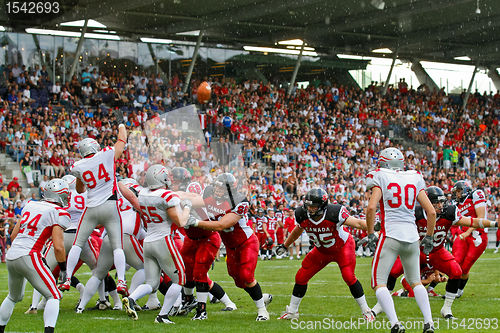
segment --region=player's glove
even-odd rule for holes
[[[199,226],[198,225],[199,220],[192,216],[190,216],[187,221],[186,226],[185,224],[184,229],[188,229],[192,226],[195,227]]]
[[[434,242],[433,236],[427,235],[422,239],[421,244],[423,253],[427,255],[431,252],[434,246],[433,244]]]
[[[58,267],[59,265],[60,271],[58,281],[58,285],[66,282],[67,277],[66,266],[66,262],[58,262]]]
[[[367,247],[368,247],[370,251],[374,253],[376,250],[378,239],[377,235],[374,233],[370,234],[368,234],[367,239]]]
[[[275,251],[276,251],[276,255],[278,256],[282,256],[286,254],[287,253],[287,249],[283,244],[279,244],[281,245],[278,245]]]
[[[119,109],[114,109],[113,112],[115,116],[117,124],[124,124],[124,119],[123,112]]]
[[[188,207],[190,210],[192,206],[192,202],[190,200],[186,199],[181,201],[181,206],[184,208]]]

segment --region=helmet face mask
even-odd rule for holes
[[[172,188],[175,190],[186,191],[187,185],[189,185],[190,181],[191,181],[192,177],[191,173],[185,168],[181,167],[174,167],[171,172],[172,176]]]
[[[446,205],[445,204],[447,200],[446,196],[443,190],[440,188],[436,186],[431,186],[426,189],[426,193],[429,199],[437,213],[440,213],[444,211]]]
[[[319,188],[314,188],[309,191],[306,195],[304,199],[304,206],[306,210],[309,217],[316,218],[323,216],[325,212],[328,205],[328,194],[323,189]]]
[[[234,198],[237,193],[237,189],[236,178],[232,174],[228,173],[223,173],[216,178],[214,182],[214,196],[219,199],[223,198],[228,200],[232,197]],[[230,191],[230,193],[227,192]]]
[[[472,188],[468,185],[466,181],[462,180],[455,183],[455,184],[451,191],[452,192],[452,196],[454,200],[461,203],[462,202],[472,193]]]

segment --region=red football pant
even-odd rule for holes
[[[356,258],[355,253],[355,244],[351,235],[344,246],[330,250],[321,251],[316,247],[306,255],[302,262],[301,267],[296,274],[295,279],[296,284],[302,285],[306,285],[310,279],[320,271],[327,265],[332,262],[336,262],[341,270],[342,277],[348,286],[353,285],[357,280],[355,273]]]
[[[237,248],[230,248],[226,247],[227,257],[227,266],[228,274],[232,277],[235,282],[235,285],[240,288],[246,288],[248,284],[252,283],[255,280],[254,275],[257,263],[259,248],[259,243],[257,238],[254,234]]]
[[[284,242],[284,232],[283,228],[279,227],[276,232],[277,243],[279,244],[283,244]]]
[[[212,283],[208,276],[208,272],[215,258],[220,247],[221,241],[220,235],[214,232],[211,236],[197,240],[193,240],[188,237],[184,238],[184,244],[182,248],[181,253],[185,265],[186,281],[207,282],[210,286]]]
[[[496,241],[499,242],[500,242],[500,228],[498,228],[496,232]]]
[[[474,244],[474,239],[471,235],[464,240],[461,240],[459,237],[454,241],[452,251],[456,261],[458,262],[462,270],[462,274],[468,274],[470,270],[473,265],[482,254],[486,248],[488,243],[487,234],[483,232],[481,235],[482,242],[477,248]]]
[[[269,237],[273,239],[273,242],[275,239],[275,233],[273,231],[269,232],[268,230],[269,236]],[[272,250],[272,248],[274,247],[274,241],[273,243],[273,244],[269,246],[268,244],[267,246],[267,240],[266,243],[265,248],[268,250]]]
[[[257,235],[259,247],[264,249],[265,247],[266,249],[266,243],[267,237],[265,233],[258,233],[255,235]]]
[[[429,263],[433,268],[438,270],[442,273],[446,274],[450,279],[458,279],[462,276],[462,271],[460,266],[451,253],[444,248],[438,250],[430,253],[429,258]],[[398,257],[395,262],[390,272],[390,276],[396,278],[402,275],[404,271],[400,258]],[[426,265],[427,261],[426,255],[422,252],[420,252],[420,265]]]

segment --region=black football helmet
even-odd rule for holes
[[[181,167],[174,167],[171,171],[173,181],[173,185],[174,185],[178,186],[178,190],[183,191],[185,191],[192,178],[192,176],[190,172],[185,168]]]
[[[328,203],[328,195],[326,191],[320,188],[313,188],[305,195],[304,202],[304,206],[307,212],[310,217],[318,217],[323,215],[327,207]],[[313,207],[318,207],[314,212],[309,209]]]
[[[264,209],[260,208],[257,210],[257,216],[259,217],[263,217],[264,215]]]
[[[440,188],[436,186],[431,186],[426,189],[426,193],[430,201],[434,204],[439,203],[443,203],[447,200],[444,191]]]
[[[466,181],[462,180],[457,182],[456,182],[451,191],[452,193],[453,199],[459,203],[463,203],[472,192],[472,189],[468,184]]]
[[[235,177],[230,173],[223,173],[216,178],[214,182],[214,194],[216,198],[228,197],[233,197],[237,195],[237,181]]]

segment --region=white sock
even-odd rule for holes
[[[97,277],[93,276],[91,276],[91,277],[86,284],[80,303],[78,307],[81,309],[84,309],[88,303],[92,298],[96,292],[101,282]]]
[[[190,296],[190,295],[194,295],[194,288],[189,288],[183,287],[184,294]]]
[[[388,318],[391,323],[391,327],[395,325],[395,324],[399,322],[395,309],[393,300],[389,291],[386,287],[381,287],[376,290],[376,296],[379,303],[383,310],[386,314]]]
[[[172,284],[166,293],[164,298],[164,302],[161,309],[159,314],[160,316],[168,314],[168,313],[174,304],[176,300],[180,294],[182,288],[179,284],[173,283]]]
[[[364,312],[370,310],[369,306],[367,304],[366,300],[365,295],[362,296],[358,298],[355,298],[355,299],[359,306],[362,312]]]
[[[116,306],[121,307],[121,300],[119,295],[116,290],[114,290],[110,291],[109,294],[113,300],[113,305]]]
[[[85,287],[81,282],[77,284],[76,288],[80,294],[80,298],[82,298],[84,291]]]
[[[302,300],[302,298],[301,297],[297,297],[293,295],[291,297],[289,308],[288,310],[292,313],[298,312],[299,307]]]
[[[150,307],[156,307],[158,305],[159,301],[157,294],[157,292],[152,292],[149,296],[147,301],[146,304],[147,305]]]
[[[97,290],[99,294],[99,300],[102,301],[106,301],[105,283],[104,280],[102,280],[99,285]]]
[[[209,293],[207,292],[198,292],[197,290],[197,301],[202,303],[206,303],[208,296]]]
[[[58,299],[49,299],[51,300],[47,300],[47,303],[43,314],[44,322],[45,327],[55,327],[56,325],[57,320],[59,312],[59,307],[60,303]]]
[[[230,299],[227,294],[226,292],[223,297],[220,300],[226,307],[230,305],[233,305],[234,304]]]
[[[373,312],[377,315],[382,312],[383,312],[383,310],[380,304],[380,302],[379,304],[378,301],[372,309]]]
[[[263,308],[265,308],[265,304],[264,299],[262,296],[259,300],[254,300],[254,302],[258,309]]]
[[[76,245],[73,245],[70,250],[67,257],[67,278],[71,278],[74,272],[75,267],[78,263],[82,250],[83,249]]]
[[[463,295],[463,289],[458,289],[457,294],[458,298],[459,297]]]
[[[113,251],[114,263],[119,281],[120,280],[125,281],[125,270],[126,264],[125,255],[123,249],[116,249]]]
[[[414,293],[416,301],[424,317],[424,323],[429,323],[433,324],[432,316],[427,291],[423,285],[419,284],[413,288]]]
[[[445,299],[443,307],[443,309],[448,310],[448,312],[451,312],[451,307],[453,303],[455,298],[456,298],[456,294],[454,293],[446,292],[445,295]]]
[[[129,292],[132,293],[137,287],[145,282],[145,273],[144,269],[141,269],[136,271],[131,280]]]
[[[145,296],[152,293],[153,292],[153,288],[148,284],[143,284],[139,286],[135,289],[135,290],[129,297],[136,301]]]
[[[15,303],[7,296],[2,303],[0,307],[0,325],[5,326],[9,321],[15,306]]]
[[[38,302],[39,303],[42,296],[35,288],[33,291],[32,299],[31,308],[35,308],[35,310],[38,306]]]

